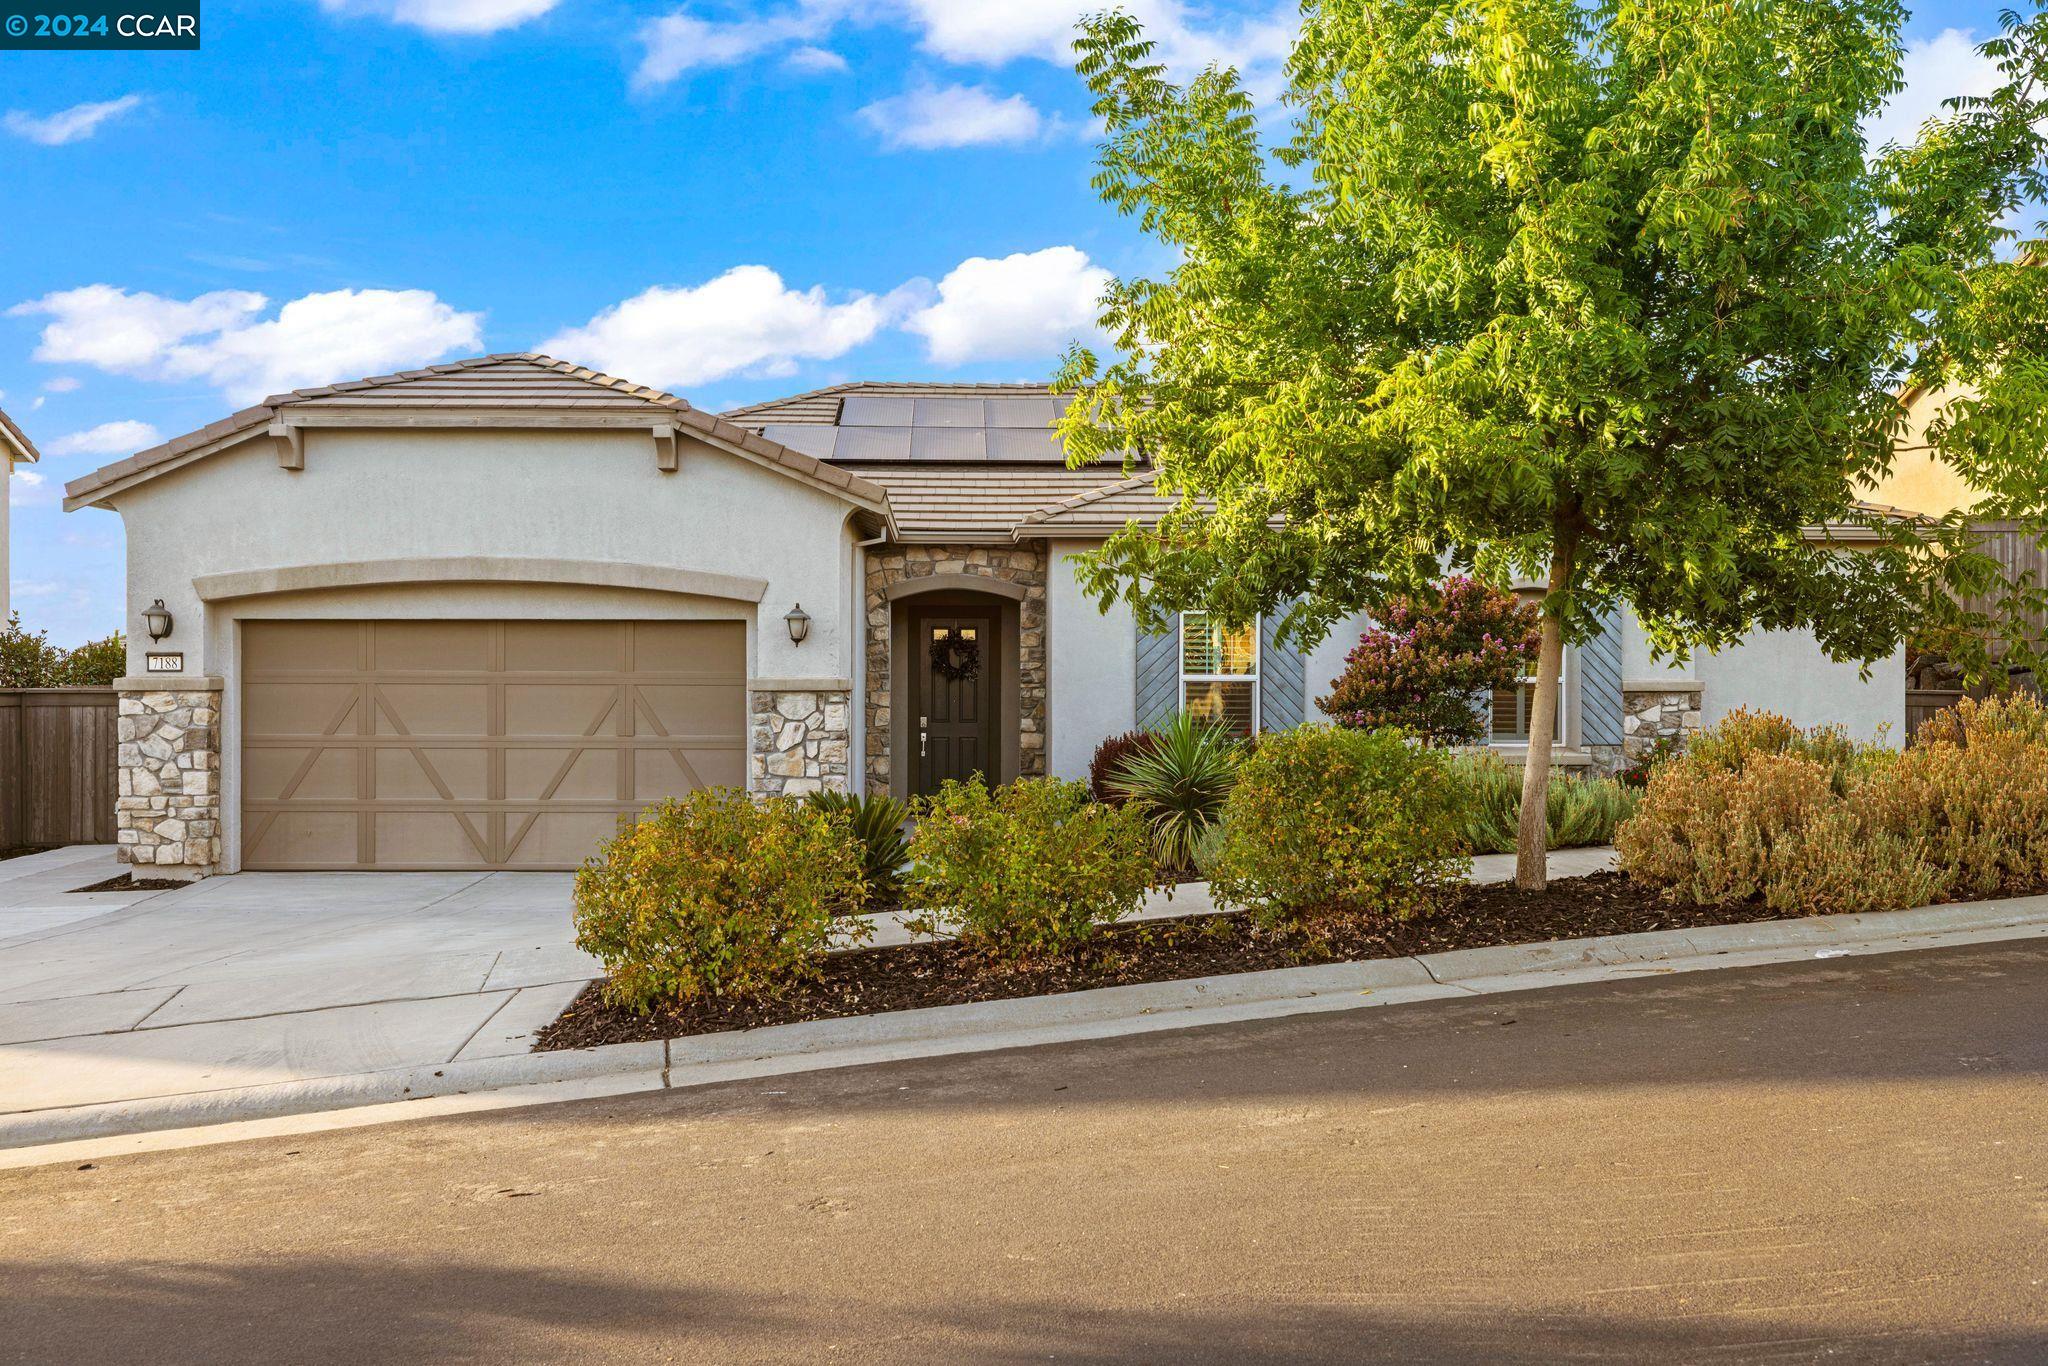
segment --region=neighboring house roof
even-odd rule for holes
[[[32,463],[40,460],[39,452],[23,431],[4,411],[0,411],[0,451],[16,462]]]
[[[97,503],[122,489],[228,447],[280,422],[288,426],[404,425],[470,427],[537,425],[667,425],[834,491],[854,503],[887,517],[887,496],[879,486],[691,405],[676,396],[536,353],[500,353],[420,369],[279,394],[207,426],[104,467],[67,484],[67,509]]]

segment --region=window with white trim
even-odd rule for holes
[[[1220,722],[1237,735],[1250,736],[1259,727],[1259,621],[1238,628],[1226,628],[1203,612],[1185,612],[1181,618],[1180,706],[1198,718]]]

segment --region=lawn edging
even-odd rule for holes
[[[684,1087],[795,1072],[1112,1037],[1299,1014],[1466,997],[1628,977],[2048,936],[2048,894],[1910,909],[1555,941],[1262,971],[818,1020],[667,1040],[524,1054],[145,1099],[33,1111],[0,1117],[0,1150],[385,1105],[406,1119],[404,1102],[612,1079],[611,1093]],[[531,1104],[563,1097],[536,1093]]]

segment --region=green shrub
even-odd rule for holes
[[[1236,775],[1240,754],[1238,743],[1227,728],[1183,712],[1149,736],[1151,743],[1127,757],[1106,784],[1111,794],[1143,815],[1150,829],[1155,857],[1162,869],[1177,873],[1195,869],[1198,849],[1203,848],[1220,819]]]
[[[860,795],[834,791],[821,791],[809,795],[808,802],[816,810],[843,815],[862,850],[862,871],[872,900],[893,900],[900,891],[903,866],[908,859],[909,837],[905,828],[911,814],[908,804],[887,795]]]
[[[1263,918],[1300,920],[1326,914],[1407,916],[1431,906],[1444,887],[1461,879],[1465,868],[1460,790],[1443,753],[1419,747],[1401,730],[1360,731],[1321,726],[1265,734],[1255,752],[1241,764],[1226,810],[1223,844],[1212,871],[1211,890],[1221,903],[1248,907]]]
[[[51,685],[71,687],[102,687],[111,685],[126,673],[126,640],[121,632],[108,636],[63,653],[53,672]]]
[[[1510,853],[1516,850],[1523,770],[1490,753],[1458,753],[1450,761],[1462,792],[1464,830],[1468,847],[1475,853]],[[1554,849],[1610,844],[1619,825],[1635,810],[1640,794],[1614,778],[1553,775],[1548,791],[1547,806],[1548,846]]]
[[[1137,910],[1154,876],[1148,829],[1140,813],[1090,802],[1085,784],[1048,778],[1020,780],[992,792],[978,778],[965,783],[948,780],[935,795],[920,802],[911,848],[912,870],[905,884],[905,904],[918,913],[905,922],[919,934],[953,933],[968,948],[992,958],[1019,962],[1061,957],[1092,938],[1099,924],[1117,920]]]
[[[856,939],[868,931],[864,921],[834,921],[834,913],[858,910],[864,898],[860,850],[843,817],[786,798],[755,802],[742,793],[717,787],[663,802],[610,840],[575,876],[574,911],[578,946],[602,960],[607,970],[606,996],[615,1003],[644,1012],[662,1001],[707,995],[778,994],[816,972],[835,928]]]
[[[10,614],[0,632],[0,686],[18,688],[108,686],[126,673],[126,641],[120,632],[69,651],[49,643],[46,632],[23,629],[18,614]]]

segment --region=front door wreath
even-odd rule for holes
[[[969,681],[978,676],[981,664],[980,642],[972,635],[963,634],[958,627],[934,632],[930,652],[931,668],[941,677],[951,681]]]

